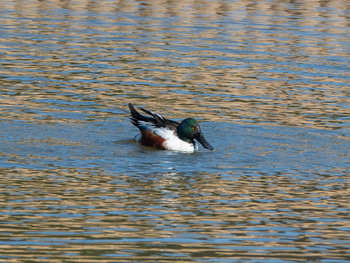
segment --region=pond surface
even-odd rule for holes
[[[73,1],[3,0],[0,6],[0,262],[325,262],[350,262],[350,138],[349,134],[350,112],[350,4],[346,0],[312,1],[208,1],[137,1],[79,0]],[[199,119],[205,137],[216,149],[212,152],[200,148],[199,152],[188,154],[154,150],[140,145],[134,140],[137,130],[129,121],[128,102],[138,107],[145,107],[177,121],[191,116]]]

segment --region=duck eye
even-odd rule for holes
[[[195,127],[193,126],[190,127],[192,128],[190,129],[195,130]]]

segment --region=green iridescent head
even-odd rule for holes
[[[187,142],[192,143],[194,143],[194,139],[195,139],[205,148],[211,150],[215,149],[207,142],[202,133],[200,127],[198,123],[195,119],[191,118],[185,118],[178,127],[177,129],[177,133],[180,139]]]

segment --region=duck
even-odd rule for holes
[[[140,130],[140,135],[139,142],[143,145],[152,147],[161,150],[175,151],[192,153],[199,150],[196,141],[200,143],[205,148],[211,151],[215,149],[208,143],[203,134],[199,125],[198,121],[193,118],[187,118],[179,122],[165,118],[159,114],[143,108],[140,109],[149,116],[145,116],[139,113],[131,103],[128,104],[131,114],[130,119],[132,124]]]

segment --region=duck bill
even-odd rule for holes
[[[201,131],[199,131],[197,135],[196,134],[195,138],[203,147],[207,149],[212,150],[214,149],[206,140],[203,135]]]

